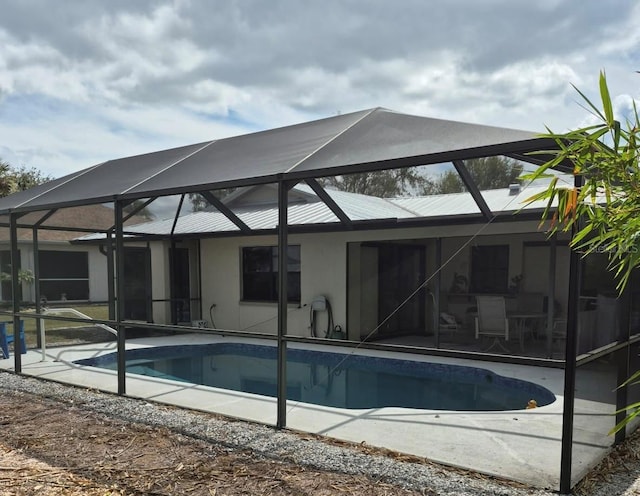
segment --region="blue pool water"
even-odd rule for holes
[[[553,393],[537,384],[498,375],[488,370],[472,367],[308,350],[287,349],[287,399],[334,407],[359,409],[364,408],[398,407],[439,410],[474,411],[523,410],[530,399],[535,399],[539,407],[555,401]],[[126,351],[126,372],[268,396],[276,397],[276,347],[236,343],[216,343],[205,345],[172,346],[136,349]],[[116,353],[76,361],[77,364],[112,369],[116,369]]]

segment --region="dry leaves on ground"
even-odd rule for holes
[[[248,452],[242,452],[188,438],[165,429],[126,423],[75,407],[24,393],[5,392],[0,399],[0,423],[3,435],[0,439],[0,494],[13,495],[146,495],[246,495],[251,494],[294,495],[401,495],[432,494],[428,490],[418,493],[365,477],[315,470],[288,463],[265,459]]]

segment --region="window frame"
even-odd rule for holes
[[[278,303],[278,246],[269,245],[251,246],[244,246],[240,248],[240,301],[250,303]],[[288,282],[287,286],[288,294],[287,302],[293,304],[299,304],[301,300],[301,247],[298,243],[287,247],[288,256],[296,261],[293,265],[297,265],[297,270],[291,268],[291,262],[288,269]],[[259,270],[247,271],[247,258],[250,251],[262,251],[263,261],[270,260],[265,270]],[[258,295],[258,291],[253,291],[256,284],[250,285],[248,280],[252,275],[262,280],[257,282],[257,285],[268,285],[263,296]]]
[[[480,294],[507,294],[509,291],[509,268],[510,244],[496,244],[494,245],[480,245],[472,246],[470,256],[471,260],[470,269],[470,278],[469,282],[470,292]],[[494,251],[500,251],[500,253],[492,253],[490,257],[484,256],[485,261],[482,266],[478,264],[479,250]],[[491,274],[490,279],[482,275]],[[485,281],[484,284],[479,284],[479,281]],[[490,266],[485,265],[487,260]],[[497,278],[496,274],[502,274]],[[487,279],[491,282],[487,284]]]
[[[89,253],[85,251],[63,250],[38,250],[39,275],[38,282],[41,295],[46,297],[48,301],[90,301],[90,278]],[[59,257],[73,255],[76,257],[82,257],[82,262],[81,271],[77,271],[79,264],[77,259],[72,262],[76,267],[76,273],[71,277],[65,277],[54,270],[54,274],[47,274],[48,270],[47,263],[52,263],[45,258],[51,254]],[[68,297],[64,300],[61,295],[68,295],[71,291],[56,291],[60,294],[50,295],[51,291],[46,289],[47,283],[60,284],[64,285],[69,282],[79,282],[86,283],[86,292],[83,286],[82,291],[84,298],[76,298]],[[60,264],[59,260],[56,265]],[[75,277],[80,275],[83,277]]]

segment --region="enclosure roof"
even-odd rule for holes
[[[407,115],[380,108],[375,108],[295,125],[108,161],[19,193],[0,199],[0,213],[27,211],[150,197],[307,178],[410,166],[424,165],[496,155],[504,155],[532,162],[540,162],[525,154],[554,146],[552,142],[531,132]]]

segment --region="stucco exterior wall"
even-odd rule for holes
[[[88,252],[89,286],[89,299],[93,302],[104,302],[108,300],[107,269],[107,258],[99,250],[97,246],[89,245],[74,245],[64,242],[54,243],[56,242],[39,243],[39,250],[78,252]],[[21,267],[22,269],[34,271],[34,252],[32,243],[24,244],[19,244]],[[33,284],[23,284],[23,299],[27,301],[34,301],[35,297],[35,289]]]
[[[377,264],[374,254],[359,250],[358,244],[366,241],[418,240],[427,247],[427,262],[424,279],[431,277],[436,269],[433,255],[434,237],[442,238],[442,259],[441,288],[444,293],[448,291],[455,271],[469,276],[470,248],[473,244],[508,244],[510,248],[509,278],[523,273],[523,246],[526,241],[545,241],[545,234],[536,232],[537,222],[494,223],[482,229],[481,236],[475,237],[481,225],[447,226],[407,229],[289,235],[289,243],[301,245],[301,306],[290,304],[288,318],[288,334],[309,337],[309,309],[314,296],[325,295],[332,306],[334,323],[347,330],[351,339],[359,339],[362,330],[371,326],[377,318],[377,290],[375,281],[366,279],[368,272],[373,271]],[[208,309],[213,304],[214,323],[217,328],[272,333],[277,331],[277,303],[241,302],[241,248],[247,246],[277,246],[276,236],[256,236],[209,239],[201,240],[202,294],[203,319],[209,320]],[[558,279],[564,279],[566,257],[558,255]],[[566,301],[566,285],[558,284],[556,298],[560,301]],[[326,314],[319,311],[317,328],[323,332],[326,326]],[[449,303],[445,297],[441,308],[446,308]],[[350,306],[349,319],[347,323],[347,302]],[[427,317],[427,327],[431,326],[431,319]],[[459,250],[458,254],[449,261],[450,257]]]

